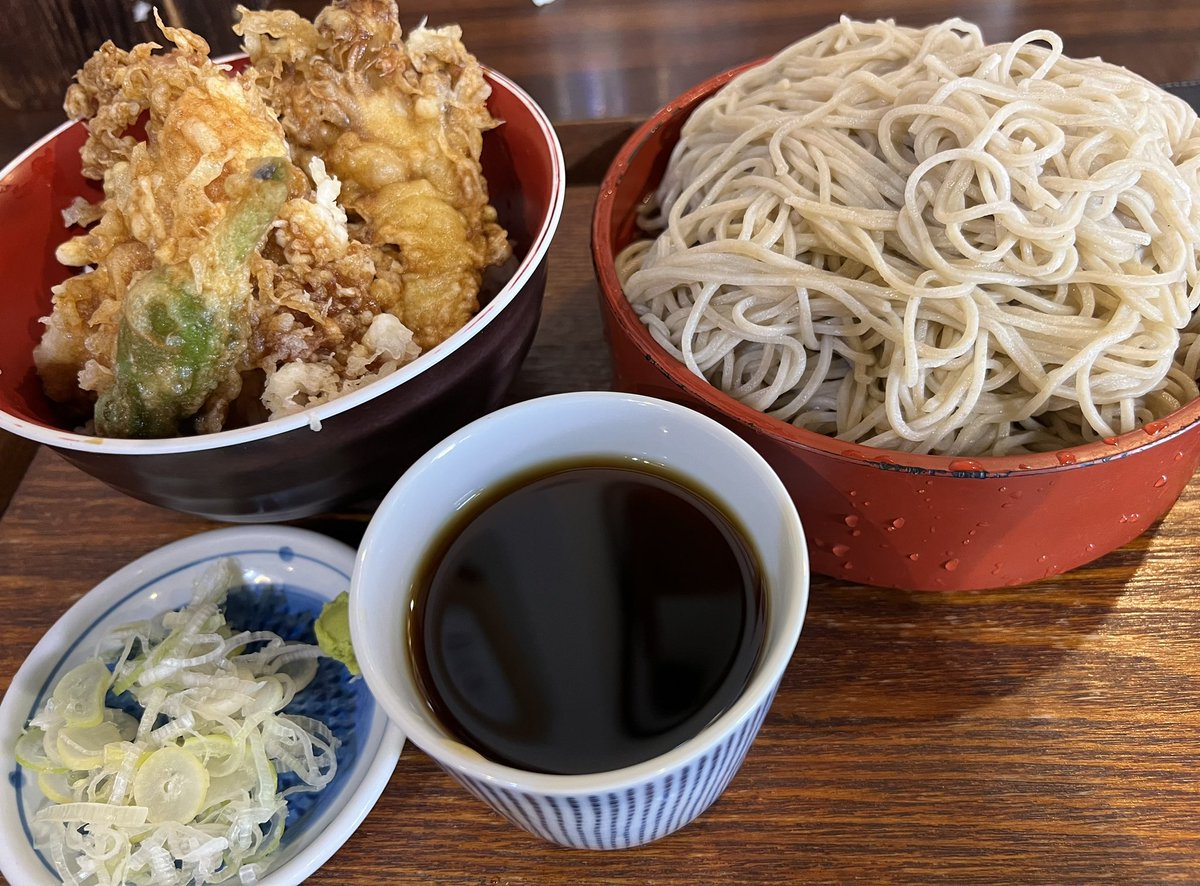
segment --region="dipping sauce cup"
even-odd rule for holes
[[[473,794],[513,823],[551,842],[575,848],[620,849],[651,842],[685,826],[715,801],[738,770],[766,714],[798,640],[808,600],[809,570],[804,534],[792,499],[770,467],[748,444],[717,423],[680,405],[636,395],[604,392],[582,392],[550,396],[507,407],[469,424],[422,457],[399,479],[371,519],[358,554],[350,592],[351,636],[365,679],[378,702],[409,739]],[[765,630],[758,658],[742,691],[723,712],[681,744],[640,763],[605,772],[566,775],[526,771],[496,762],[467,747],[439,720],[422,691],[409,649],[409,624],[421,566],[444,526],[475,499],[510,478],[552,463],[585,464],[592,459],[608,464],[616,459],[655,465],[704,493],[742,529],[760,564],[764,590]]]

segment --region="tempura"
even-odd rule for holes
[[[251,65],[239,73],[209,60],[207,42],[189,31],[160,25],[171,49],[145,43],[125,52],[108,42],[86,63],[66,95],[67,114],[87,122],[88,138],[81,152],[83,173],[103,182],[104,200],[92,206],[81,198],[63,212],[66,224],[92,226],[59,247],[58,260],[83,271],[54,289],[54,307],[34,356],[48,396],[94,419],[87,428],[110,436],[161,436],[207,432],[285,415],[343,394],[393,371],[451,335],[476,312],[483,268],[508,259],[510,247],[488,200],[480,162],[483,130],[496,125],[485,104],[490,91],[477,62],[462,46],[458,28],[416,29],[404,41],[392,0],[339,0],[311,23],[290,12],[239,12]],[[250,224],[250,206],[270,209],[261,223]]]

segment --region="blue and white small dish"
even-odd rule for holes
[[[243,592],[231,592],[226,614],[232,624],[245,617],[290,639],[302,639],[323,604],[349,588],[356,552],[340,542],[310,531],[280,525],[219,529],[169,544],[138,559],[111,575],[73,605],[43,637],[19,669],[0,705],[0,766],[5,776],[0,795],[0,870],[12,884],[56,884],[61,882],[50,863],[35,848],[28,823],[44,800],[29,772],[15,762],[12,749],[23,728],[62,674],[94,653],[97,643],[115,627],[188,604],[197,578],[217,561],[235,557],[243,571]],[[283,840],[266,875],[257,882],[265,886],[299,883],[312,874],[342,846],[374,805],[396,767],[405,738],[376,703],[363,679],[351,679],[342,664],[323,659],[312,683],[292,704],[304,704],[304,714],[322,719],[340,740],[337,776],[321,793],[294,796]]]

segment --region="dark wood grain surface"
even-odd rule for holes
[[[516,829],[468,796],[419,751],[408,746],[384,795],[355,835],[310,881],[322,884],[462,883],[987,882],[1200,882],[1200,678],[1200,484],[1194,483],[1166,518],[1129,546],[1066,576],[1007,591],[944,595],[886,591],[815,579],[805,631],[771,713],[743,768],[722,798],[693,825],[647,848],[615,853],[578,852],[548,846]],[[1200,3],[1101,1],[943,3],[642,2],[560,0],[539,10],[526,0],[431,4],[434,20],[460,20],[479,56],[527,86],[557,120],[642,116],[691,83],[736,62],[772,51],[844,11],[859,16],[889,16],[917,25],[956,13],[979,21],[994,40],[1040,25],[1063,32],[1073,54],[1101,54],[1160,81],[1200,78]],[[31,646],[74,600],[124,563],[165,543],[216,526],[124,498],[44,450],[38,452],[0,523],[0,689],[5,688]],[[588,248],[588,223],[597,175],[631,124],[608,120],[559,126],[573,175],[562,226],[554,243],[543,323],[511,397],[521,399],[555,391],[606,387],[610,381]],[[13,151],[54,111],[15,113],[0,148]],[[345,513],[307,522],[350,540],[361,532],[366,515]],[[15,458],[0,440],[0,473],[21,474]]]

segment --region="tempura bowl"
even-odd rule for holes
[[[537,330],[546,278],[546,254],[560,217],[565,191],[565,171],[558,139],[544,113],[516,84],[497,72],[485,70],[492,91],[488,109],[504,124],[484,134],[482,162],[491,201],[514,244],[515,270],[482,293],[483,308],[459,332],[399,370],[344,397],[277,420],[207,435],[156,440],[103,439],[74,433],[43,394],[31,353],[43,330],[39,319],[51,311],[51,288],[71,273],[54,259],[55,248],[69,236],[60,213],[76,196],[100,197],[96,183],[81,177],[79,149],[87,135],[81,123],[67,124],[36,143],[0,173],[0,263],[5,279],[0,305],[0,428],[52,447],[72,463],[119,490],[157,505],[220,520],[247,522],[293,519],[338,507],[386,489],[422,452],[452,431],[498,406],[513,380]]]
[[[806,529],[813,571],[852,582],[915,590],[962,590],[1017,585],[1062,573],[1102,556],[1143,533],[1172,506],[1189,481],[1200,458],[1200,401],[1191,403],[1140,430],[1092,444],[1034,455],[968,458],[911,455],[842,442],[772,418],[738,402],[696,376],[655,342],[624,297],[614,263],[615,256],[637,237],[636,209],[659,184],[683,124],[694,108],[749,65],[745,65],[704,82],[665,106],[628,138],[602,182],[593,217],[592,251],[600,286],[602,313],[618,388],[680,402],[719,420],[747,440],[775,468],[793,497]]]

